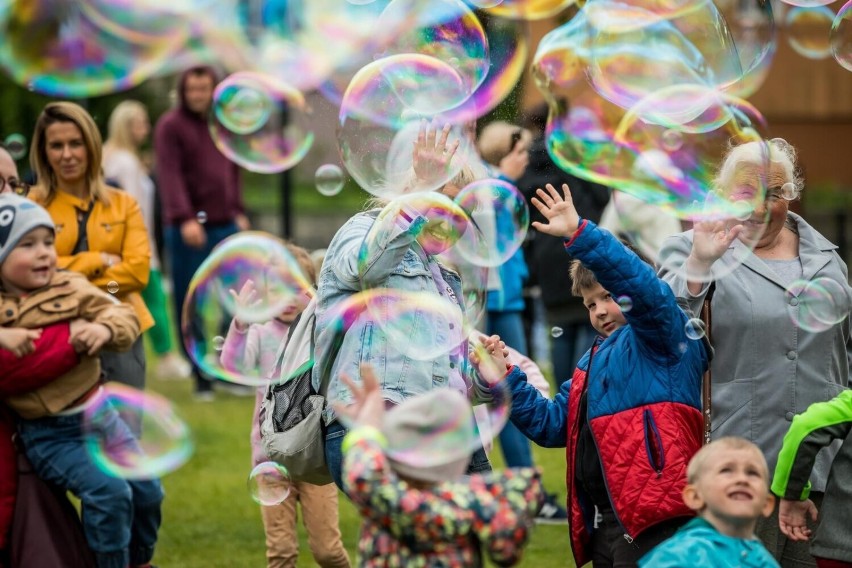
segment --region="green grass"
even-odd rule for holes
[[[194,432],[196,449],[193,458],[183,468],[163,478],[166,494],[163,523],[154,562],[162,567],[206,568],[265,567],[264,535],[258,507],[249,497],[246,482],[250,468],[249,433],[253,398],[242,398],[219,392],[214,403],[196,403],[191,396],[191,381],[166,381],[149,376],[148,388],[171,399]],[[569,551],[567,526],[536,526],[521,565],[542,568],[574,566]],[[563,449],[546,450],[535,447],[535,460],[544,470],[546,488],[565,502],[565,459]],[[345,544],[353,561],[360,519],[352,506],[342,494],[340,500],[340,524]],[[299,567],[316,566],[308,548],[304,527],[299,525],[300,550]],[[500,451],[491,454],[495,467],[502,467]],[[149,359],[151,368],[155,367],[154,359]]]

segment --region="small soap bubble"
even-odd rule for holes
[[[217,336],[212,339],[214,349],[218,352],[221,352],[224,346],[225,340],[225,338],[221,336]]]
[[[119,284],[115,281],[110,281],[107,285],[107,290],[110,294],[114,294],[118,293],[119,289]]]
[[[632,299],[629,295],[625,295],[617,297],[617,302],[622,312],[626,313],[632,309],[633,305]]]
[[[787,182],[782,185],[781,190],[781,197],[787,201],[793,200],[797,197],[798,193],[795,186],[792,182]]]
[[[256,503],[266,506],[278,505],[285,501],[289,495],[292,482],[288,471],[284,466],[274,462],[263,462],[254,467],[249,476],[247,484],[251,497]]]
[[[334,164],[323,164],[317,170],[315,174],[315,181],[317,189],[322,195],[329,196],[337,195],[342,189],[344,185],[344,175],[340,167]]]
[[[680,150],[684,142],[682,133],[679,130],[669,129],[662,133],[662,144],[664,149],[669,152],[674,152]]]
[[[11,134],[6,139],[4,143],[7,150],[14,160],[20,160],[27,154],[26,139],[22,134]]]
[[[685,333],[688,338],[694,340],[700,340],[705,334],[706,326],[702,320],[698,318],[691,318],[685,325]]]
[[[550,333],[552,338],[558,338],[562,336],[564,332],[563,328],[557,326],[553,326],[555,327],[552,327]]]
[[[207,221],[207,213],[204,211],[199,211],[196,216],[197,221],[201,224],[205,224]]]

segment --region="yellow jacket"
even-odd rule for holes
[[[154,321],[140,294],[147,284],[150,270],[150,246],[147,232],[139,206],[135,199],[127,193],[113,188],[108,188],[109,206],[97,200],[87,222],[88,251],[72,255],[78,236],[77,210],[88,211],[90,203],[58,189],[49,205],[39,202],[48,211],[56,226],[56,248],[58,256],[57,268],[82,273],[93,284],[132,306],[143,331],[153,327]],[[122,260],[110,267],[105,264],[101,252],[118,255]]]
[[[56,323],[80,318],[105,325],[112,333],[112,337],[105,347],[116,350],[129,349],[140,333],[138,321],[131,307],[95,287],[78,273],[57,271],[48,285],[22,297],[0,292],[0,326],[37,329]],[[6,398],[4,402],[23,418],[32,419],[57,413],[72,405],[100,382],[100,360],[98,356],[90,356],[82,353],[78,365],[47,385],[27,393]]]

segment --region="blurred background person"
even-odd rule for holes
[[[524,253],[530,272],[529,286],[537,286],[540,290],[540,300],[543,305],[547,324],[551,337],[551,358],[556,386],[569,379],[581,356],[591,346],[596,333],[589,323],[588,312],[580,299],[571,295],[571,280],[569,274],[571,259],[565,252],[562,239],[543,234],[531,229],[528,235]],[[609,190],[602,186],[575,177],[565,172],[555,164],[548,154],[545,135],[548,113],[547,103],[540,103],[524,113],[523,125],[533,132],[533,139],[529,148],[529,164],[524,173],[517,181],[517,186],[529,203],[536,190],[550,183],[557,187],[566,182],[571,189],[575,206],[581,217],[597,223],[609,200]],[[534,207],[530,206],[530,221],[544,222],[543,217]],[[535,302],[534,298],[528,294],[529,302]],[[528,309],[526,313],[532,313],[534,309]]]
[[[162,200],[164,236],[170,262],[173,297],[179,331],[183,332],[183,306],[189,284],[197,269],[218,243],[241,230],[249,229],[249,221],[244,212],[239,167],[219,152],[210,134],[207,118],[213,102],[213,93],[219,78],[214,69],[206,65],[189,68],[180,76],[178,84],[178,106],[164,114],[156,124],[154,145],[158,184],[157,189]],[[196,399],[204,401],[213,400],[213,382],[201,374],[200,370],[193,362],[193,372],[196,382]],[[254,391],[247,389],[245,394],[252,395]]]
[[[523,314],[524,306],[523,288],[529,274],[523,251],[520,247],[509,259],[496,269],[489,270],[487,305],[486,335],[499,335],[504,342],[523,356],[529,355],[527,339],[524,330]],[[477,148],[481,157],[490,167],[492,176],[515,185],[527,169],[529,161],[528,149],[532,139],[530,132],[518,126],[501,120],[490,123],[481,130],[477,142]],[[533,458],[529,441],[512,422],[508,422],[498,435],[506,466],[512,468],[533,467]],[[567,511],[557,503],[555,495],[549,494],[536,518],[536,522],[554,524],[567,523]],[[497,209],[493,225],[498,232],[504,234],[513,232],[512,221],[506,209]]]
[[[107,139],[104,145],[103,167],[106,178],[134,197],[139,204],[148,234],[151,252],[149,279],[148,284],[142,292],[142,296],[156,323],[147,333],[154,352],[159,358],[156,373],[161,378],[188,377],[192,366],[174,350],[173,335],[162,279],[162,266],[155,244],[155,185],[141,159],[140,150],[147,141],[150,133],[150,124],[146,108],[138,101],[128,100],[117,105],[109,118]]]

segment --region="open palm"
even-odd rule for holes
[[[540,232],[554,236],[566,238],[571,237],[577,230],[579,223],[579,216],[574,206],[568,184],[562,184],[563,196],[559,194],[552,184],[546,184],[546,191],[539,188],[530,202],[540,211],[548,223],[533,222],[532,226]]]

